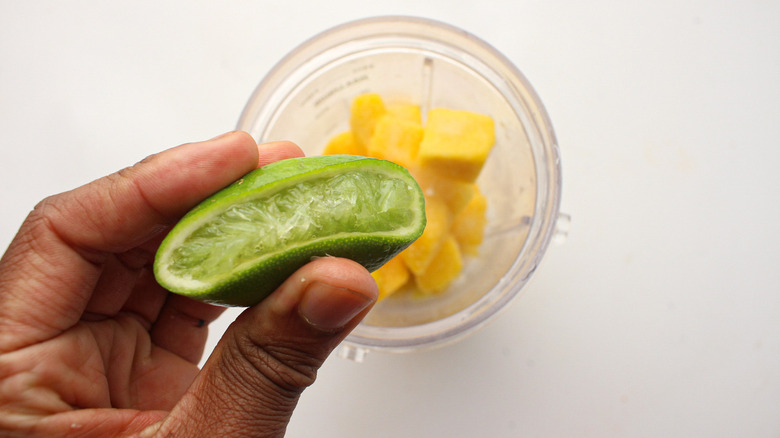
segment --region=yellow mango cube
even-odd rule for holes
[[[373,134],[367,145],[367,156],[391,161],[408,168],[414,164],[422,137],[423,130],[421,125],[393,116],[388,113],[377,121]]]
[[[445,203],[453,216],[462,211],[471,199],[474,193],[474,183],[464,181],[447,177],[429,169],[417,167],[413,167],[410,171],[427,196],[441,198]]]
[[[454,179],[471,182],[477,178],[495,142],[494,121],[488,116],[472,112],[439,108],[429,111],[423,138],[419,151],[419,164]]]
[[[387,113],[400,119],[422,126],[422,116],[420,106],[418,105],[403,103],[396,103],[387,105]]]
[[[386,104],[378,94],[368,93],[355,98],[350,109],[349,130],[332,137],[322,153],[360,155],[389,160],[406,167],[419,183],[425,193],[427,223],[423,235],[397,256],[371,274],[377,283],[380,301],[407,289],[415,295],[424,296],[444,292],[463,271],[463,257],[477,255],[479,247],[483,243],[486,223],[487,201],[475,182],[495,142],[494,124],[490,117],[472,112],[444,109],[432,109],[423,127],[420,105],[392,102]]]
[[[486,216],[487,206],[487,200],[476,185],[473,188],[474,192],[470,201],[463,210],[454,219],[451,229],[451,233],[459,244],[464,254],[470,255],[474,256],[478,254],[478,248],[481,244],[484,238],[484,233],[487,220]]]
[[[451,223],[450,215],[446,206],[443,201],[437,198],[430,198],[426,197],[426,204],[425,208],[426,212],[427,223],[422,235],[399,255],[411,272],[417,275],[426,270],[435,256],[438,252],[447,236]]]
[[[378,286],[378,300],[381,300],[393,294],[406,284],[410,277],[410,272],[400,257],[395,257],[375,271],[371,273]]]
[[[352,102],[350,114],[350,128],[353,134],[355,141],[359,147],[365,148],[368,144],[374,132],[375,126],[377,122],[387,111],[384,102],[380,96],[374,93],[368,93],[356,97]]]
[[[432,294],[439,293],[445,290],[450,284],[460,273],[463,267],[463,263],[458,245],[453,236],[447,236],[438,252],[429,265],[427,269],[415,277],[415,281],[419,291],[425,294]]]
[[[327,144],[323,152],[324,155],[342,154],[359,155],[366,155],[366,151],[365,147],[361,147],[355,142],[351,130],[335,135]]]

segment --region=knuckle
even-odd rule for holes
[[[106,176],[107,179],[114,183],[123,181],[124,180],[128,181],[132,181],[136,170],[136,166],[146,163],[149,158],[148,157],[136,164],[137,165],[125,167],[113,173]]]
[[[60,208],[58,206],[57,201],[58,195],[52,195],[43,199],[35,205],[28,215],[26,221],[33,225],[40,225],[49,223],[52,219],[52,218],[58,214]]]
[[[19,234],[32,249],[37,250],[37,244],[47,236],[52,235],[61,240],[66,240],[59,228],[58,223],[62,222],[62,218],[65,213],[60,201],[60,195],[55,195],[45,198],[39,202],[28,215],[24,222],[22,229],[29,232]]]
[[[307,347],[312,341],[304,339],[286,339],[282,342],[264,339],[262,343],[253,341],[248,337],[244,337],[236,343],[238,349],[238,353],[245,362],[250,365],[255,375],[275,388],[281,394],[291,397],[296,397],[307,387],[315,381],[318,369],[322,361],[308,353]]]

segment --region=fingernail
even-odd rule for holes
[[[307,287],[298,308],[299,314],[311,325],[320,330],[327,331],[335,331],[344,327],[359,314],[373,303],[374,299],[349,289],[333,286],[319,282],[312,282]]]

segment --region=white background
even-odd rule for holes
[[[332,356],[313,387],[305,392],[289,428],[289,437],[774,437],[780,436],[780,196],[780,4],[770,1],[721,2],[657,1],[635,7],[634,2],[449,1],[323,1],[145,1],[133,2],[0,0],[0,243],[4,248],[29,210],[44,196],[67,190],[176,144],[209,138],[234,127],[244,103],[262,76],[287,52],[315,33],[344,21],[373,15],[410,14],[446,21],[474,33],[505,53],[527,76],[548,108],[561,146],[564,183],[562,209],[573,217],[569,241],[551,250],[522,296],[490,326],[452,347],[409,355],[370,354],[362,365]],[[217,336],[234,312],[213,326]]]

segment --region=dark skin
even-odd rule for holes
[[[47,436],[101,437],[105,436],[282,437],[301,392],[314,381],[317,370],[329,354],[370,309],[377,297],[376,283],[362,266],[346,259],[322,258],[305,265],[264,301],[244,311],[229,327],[201,371],[197,365],[203,353],[208,324],[221,315],[222,308],[170,294],[156,283],[150,269],[156,247],[170,226],[197,203],[254,168],[281,159],[304,155],[298,147],[286,141],[258,146],[247,133],[233,132],[208,141],[179,146],[148,158],[134,166],[74,190],[45,199],[28,217],[0,261],[0,436]]]

